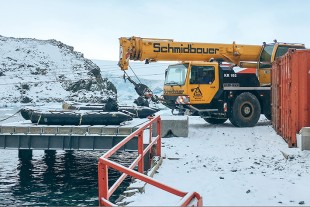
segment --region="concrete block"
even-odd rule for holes
[[[72,130],[72,134],[85,135],[88,131],[88,127],[86,126],[79,126],[77,127],[73,127]]]
[[[170,115],[172,116],[161,116],[161,136],[164,137],[188,137],[188,116],[174,116]],[[157,125],[158,124],[154,123],[152,129],[153,136],[156,136],[157,134]]]
[[[44,129],[40,126],[30,126],[29,129],[29,133],[32,134],[41,134],[43,130]]]
[[[104,127],[100,126],[90,126],[88,129],[88,133],[91,134],[100,134],[98,135],[102,134],[102,128]]]
[[[25,126],[26,127],[21,126],[19,127],[15,127],[15,133],[21,133],[25,134],[29,133],[29,127]]]
[[[13,126],[1,126],[1,133],[9,133],[13,134],[15,131],[15,127]]]
[[[118,128],[120,127],[114,126],[111,126],[107,127],[103,127],[102,130],[102,134],[105,135],[113,135],[118,134]]]
[[[298,135],[297,133],[297,147],[301,149],[302,150],[310,150],[310,127],[303,127],[300,131]]]
[[[132,128],[126,127],[120,127],[118,131],[118,134],[121,135],[130,135],[132,132]]]
[[[58,126],[58,134],[63,134],[67,135],[71,134],[72,130],[72,126]]]
[[[43,127],[43,133],[46,134],[57,134],[58,130],[59,129],[55,126],[50,126],[46,127]]]

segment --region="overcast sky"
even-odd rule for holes
[[[25,37],[41,39],[55,39],[72,46],[78,51],[84,53],[86,58],[108,60],[118,60],[119,48],[118,38],[133,36],[163,38],[169,38],[179,41],[222,43],[230,43],[234,41],[241,44],[260,44],[264,42],[272,42],[275,38],[279,41],[305,43],[306,47],[310,47],[310,0],[279,0],[275,1],[267,0],[252,1],[248,0],[215,0],[211,1],[205,0],[147,0],[37,0],[0,0],[0,35],[12,37]]]

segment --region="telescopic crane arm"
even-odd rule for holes
[[[126,38],[122,37],[119,38],[120,44],[120,58],[118,64],[122,70],[127,70],[129,65],[129,60],[136,60],[149,62],[160,61],[208,61],[212,58],[218,61],[230,62],[240,66],[240,62],[253,61],[257,61],[262,48],[262,45],[243,45],[234,43],[230,44],[205,43],[185,42],[176,42],[171,39],[158,39],[134,37]]]

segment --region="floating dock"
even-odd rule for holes
[[[145,122],[145,120],[136,120],[129,124],[120,126],[112,125],[96,125],[92,126],[88,125],[74,126],[69,125],[65,126],[57,125],[38,125],[27,122],[19,122],[0,125],[0,148],[7,149],[30,149],[34,150],[38,149],[43,150],[99,150],[110,149],[131,133],[139,128],[139,125]],[[125,145],[123,149],[130,150],[137,150],[136,142],[134,140]]]

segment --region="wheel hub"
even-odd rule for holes
[[[251,116],[252,112],[252,107],[248,104],[244,104],[242,107],[242,108],[241,112],[244,117],[248,117]]]

